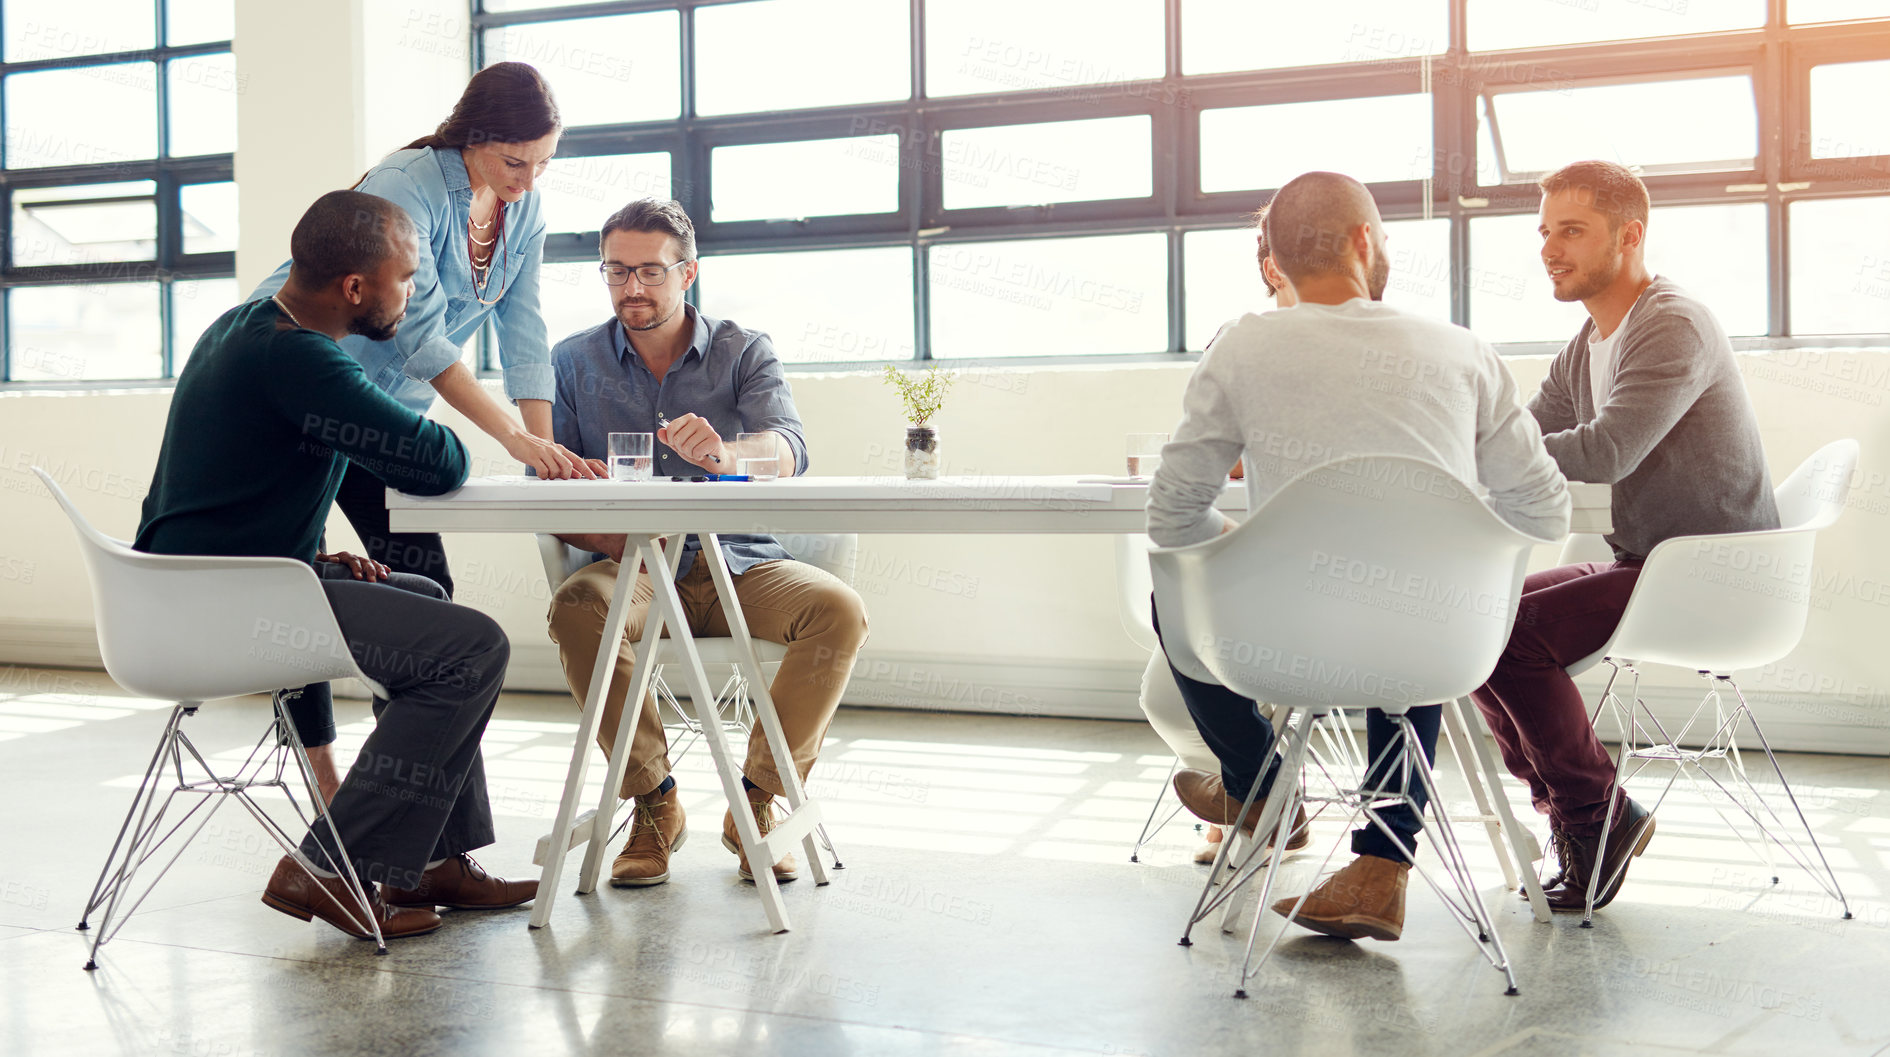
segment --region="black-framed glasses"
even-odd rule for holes
[[[646,265],[633,268],[609,263],[600,264],[599,271],[606,283],[611,286],[620,286],[625,285],[633,273],[641,285],[651,287],[663,285],[668,279],[670,272],[688,263],[686,259],[667,265]]]

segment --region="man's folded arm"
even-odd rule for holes
[[[1575,427],[1579,422],[1568,380],[1566,376],[1576,342],[1586,340],[1579,334],[1576,339],[1553,359],[1538,392],[1528,401],[1527,409],[1536,420],[1542,433],[1546,435]]]
[[[1652,318],[1631,346],[1623,345],[1612,388],[1593,421],[1546,435],[1543,442],[1570,480],[1615,484],[1635,471],[1650,451],[1665,437],[1699,397],[1708,382],[1706,339],[1696,322],[1684,315],[1669,313]]]

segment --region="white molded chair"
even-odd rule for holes
[[[1566,668],[1572,676],[1604,662],[1612,668],[1592,718],[1598,724],[1604,708],[1614,718],[1620,743],[1613,792],[1655,761],[1677,765],[1650,810],[1656,810],[1682,774],[1745,843],[1755,843],[1719,805],[1728,800],[1757,831],[1757,849],[1772,869],[1774,845],[1839,902],[1846,920],[1852,916],[1835,876],[1732,672],[1770,665],[1796,649],[1808,620],[1815,539],[1841,515],[1860,450],[1856,440],[1829,443],[1811,456],[1774,490],[1782,528],[1769,531],[1670,538],[1649,553],[1614,634],[1600,650]],[[1669,732],[1638,697],[1641,665],[1666,664],[1698,672],[1709,688],[1701,702],[1677,730]],[[1748,779],[1735,739],[1742,721],[1751,726],[1818,864],[1774,828],[1787,825]],[[1590,880],[1583,927],[1591,926],[1596,894],[1604,883],[1597,870]],[[1628,703],[1614,689],[1622,672],[1632,677]],[[1727,709],[1721,692],[1730,690],[1738,705]],[[1605,847],[1612,817],[1605,821],[1601,839]]]
[[[117,933],[219,809],[232,798],[250,812],[286,853],[293,853],[300,842],[269,815],[251,794],[256,788],[280,788],[305,830],[310,824],[293,795],[287,775],[291,760],[341,855],[324,868],[347,875],[357,892],[363,887],[329,815],[300,740],[283,705],[282,689],[330,679],[358,678],[382,697],[386,691],[362,672],[355,663],[316,576],[307,564],[289,558],[164,556],[139,552],[93,528],[47,473],[34,469],[74,525],[89,577],[101,657],[115,682],[139,695],[176,701],[77,927],[86,931],[93,913],[103,908],[85,969],[97,969],[97,951]],[[208,701],[261,692],[274,694],[274,719],[233,773],[220,775],[186,735],[181,724]],[[131,896],[136,873],[195,819],[194,824],[143,890]],[[363,895],[349,911],[357,926],[374,936],[378,955],[387,953],[377,919]],[[172,804],[181,793],[198,797],[181,815],[171,816]]]
[[[1139,646],[1154,653],[1162,652],[1160,642],[1149,612],[1152,584],[1148,556],[1153,544],[1145,533],[1115,536],[1115,547],[1119,618],[1127,635]],[[1318,726],[1318,740],[1310,751],[1330,767],[1344,769],[1355,775],[1363,773],[1364,757],[1342,710],[1336,710]],[[1164,814],[1163,809],[1171,798],[1173,778],[1182,760],[1175,758],[1131,850],[1130,862],[1139,862],[1139,851],[1183,810],[1177,798]],[[1259,702],[1260,713],[1271,721],[1273,710],[1265,700]]]
[[[1515,994],[1515,978],[1488,911],[1483,905],[1406,712],[1411,707],[1442,703],[1447,710],[1487,679],[1508,640],[1531,547],[1541,542],[1512,529],[1445,470],[1421,460],[1398,456],[1357,456],[1327,464],[1294,478],[1238,529],[1200,544],[1151,552],[1155,593],[1173,663],[1187,675],[1303,715],[1301,723],[1277,722],[1286,758],[1256,829],[1283,848],[1297,802],[1335,803],[1397,840],[1378,814],[1388,803],[1410,803],[1403,793],[1354,785],[1332,796],[1307,796],[1296,779],[1309,756],[1314,720],[1341,707],[1383,709],[1399,730],[1386,762],[1407,782],[1422,782],[1432,807],[1427,833],[1445,872],[1448,890],[1415,855],[1413,869],[1439,897]],[[1180,942],[1188,946],[1193,926],[1260,872],[1263,876],[1236,997],[1277,946],[1281,929],[1255,966],[1252,954],[1276,871],[1258,838],[1220,893],[1205,885]],[[1249,792],[1243,816],[1260,788],[1257,781]]]
[[[757,719],[748,682],[742,671],[734,640],[727,636],[697,636],[694,640],[705,671],[713,671],[724,665],[730,670],[714,703],[726,731],[747,737]],[[850,586],[854,585],[858,548],[858,534],[773,534],[794,559],[821,568]],[[672,759],[681,759],[703,733],[698,721],[680,702],[663,677],[663,665],[658,664],[651,678],[650,693],[669,733],[682,736],[681,746],[672,750]],[[552,534],[538,534],[536,538],[551,594],[555,593],[569,576],[593,562],[595,555],[571,546]],[[776,670],[787,654],[785,645],[756,638],[751,641],[763,670]],[[550,837],[540,839],[533,863],[542,865],[550,848]],[[819,838],[830,854],[835,849],[823,825],[818,827]],[[836,858],[835,869],[845,868]]]

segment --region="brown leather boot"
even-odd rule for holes
[[[1297,898],[1287,898],[1272,903],[1271,910],[1314,932],[1350,939],[1371,938],[1393,942],[1401,937],[1406,886],[1411,865],[1364,853],[1312,890],[1297,914],[1292,913]]]
[[[1220,774],[1192,769],[1183,769],[1175,772],[1173,786],[1180,801],[1194,814],[1205,821],[1219,825],[1232,825],[1241,805],[1241,800],[1226,793]],[[1293,825],[1286,847],[1288,851],[1302,850],[1310,843],[1308,819],[1302,803],[1297,805]],[[1251,835],[1265,809],[1267,797],[1258,797],[1240,825],[1243,831]]]
[[[388,904],[399,907],[431,909],[440,906],[458,910],[487,910],[512,908],[535,898],[538,881],[508,881],[490,874],[468,854],[461,853],[424,872],[414,889],[397,889],[383,884],[383,897]]]
[[[685,812],[680,803],[679,787],[673,786],[667,794],[652,792],[636,797],[629,839],[613,863],[610,884],[615,887],[645,887],[665,883],[669,878],[669,861],[671,853],[682,846],[687,836]]]
[[[292,856],[285,855],[278,863],[260,899],[265,905],[305,921],[317,918],[356,938],[371,939],[372,934],[357,902],[362,893],[350,893],[351,884],[346,877],[312,878]],[[441,926],[442,918],[431,909],[407,909],[391,907],[381,900],[374,886],[370,885],[365,894],[370,913],[379,920],[381,935],[387,939],[430,933]]]
[[[1641,805],[1626,798],[1610,831],[1607,848],[1602,848],[1598,826],[1586,833],[1561,832],[1555,848],[1562,865],[1560,884],[1545,888],[1545,897],[1552,912],[1579,913],[1586,911],[1588,887],[1592,876],[1599,872],[1602,882],[1596,895],[1595,910],[1607,906],[1620,891],[1629,862],[1644,852],[1655,831],[1655,817]]]
[[[773,795],[762,789],[749,789],[747,793],[749,804],[762,837],[768,835],[776,825],[772,807]],[[753,882],[754,878],[740,844],[732,813],[725,813],[722,842],[724,847],[738,856],[738,873],[742,880]],[[772,866],[776,883],[790,882],[798,878],[798,865],[794,856],[788,852]]]

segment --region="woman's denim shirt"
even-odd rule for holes
[[[458,149],[415,148],[394,152],[375,166],[355,189],[391,200],[406,210],[418,230],[419,262],[405,319],[392,340],[376,342],[354,334],[339,343],[364,369],[370,380],[410,409],[425,414],[436,395],[430,381],[462,358],[462,348],[491,314],[495,319],[505,392],[512,399],[554,399],[555,386],[546,327],[540,309],[540,277],[545,229],[538,191],[528,192],[517,202],[505,206],[505,253],[496,259],[484,296],[497,304],[481,304],[475,294],[466,244],[471,195],[469,176]],[[250,300],[271,296],[285,284],[291,263],[285,263],[252,293]]]

